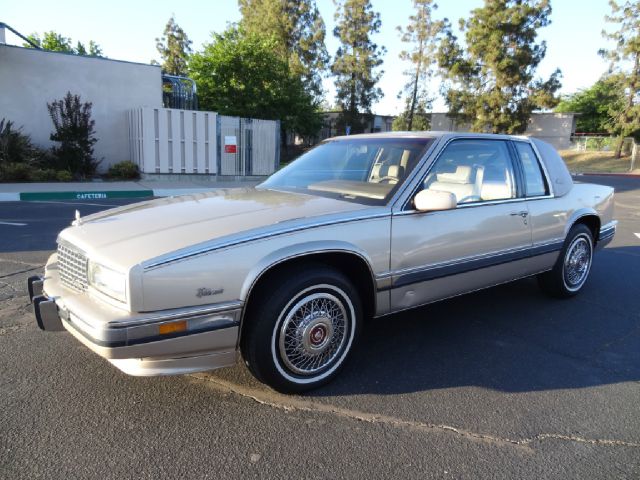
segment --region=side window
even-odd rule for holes
[[[526,196],[529,197],[545,195],[547,194],[547,187],[538,161],[531,145],[523,142],[514,142],[522,164],[524,172],[526,189]]]
[[[516,197],[516,185],[513,167],[506,142],[499,140],[456,140],[449,144],[442,153],[431,170],[424,183],[425,189],[449,192],[454,194],[458,204],[497,200],[511,199]]]

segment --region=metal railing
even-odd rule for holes
[[[598,135],[590,134],[573,134],[570,140],[572,149],[579,151],[614,151],[620,138],[606,134]],[[623,140],[623,145],[622,150],[624,155],[629,155],[633,147],[633,138],[628,137]]]
[[[41,49],[41,47],[19,32],[4,22],[0,22],[0,43],[5,43],[4,34],[3,30],[6,29],[8,30],[36,49]]]
[[[195,81],[191,78],[166,74],[162,74],[163,92],[163,106],[166,108],[171,108],[185,110],[198,110],[198,101],[196,85]]]

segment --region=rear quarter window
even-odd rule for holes
[[[527,197],[544,196],[549,192],[538,160],[530,144],[522,142],[514,142],[522,164],[524,172],[526,195]]]

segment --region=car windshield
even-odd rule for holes
[[[370,138],[345,138],[326,141],[301,156],[290,164],[274,174],[258,187],[267,189],[297,191],[317,195],[343,199],[359,203],[379,205],[385,204],[409,175],[429,145],[433,142],[433,138]]]

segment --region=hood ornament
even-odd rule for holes
[[[72,226],[81,226],[82,224],[81,214],[80,214],[79,210],[75,210],[75,219],[72,223]]]

